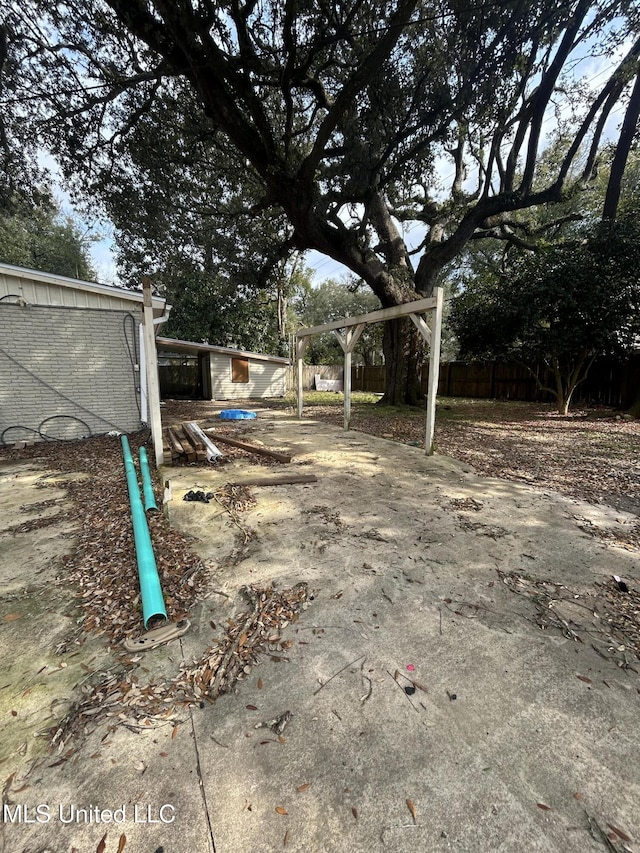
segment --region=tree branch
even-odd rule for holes
[[[342,87],[328,113],[321,123],[311,152],[305,159],[299,172],[305,183],[313,180],[313,175],[322,157],[325,147],[348,107],[354,100],[356,95],[378,70],[401,35],[416,7],[418,0],[404,0],[393,13],[381,36],[373,48],[361,62]]]
[[[611,169],[604,203],[603,214],[603,219],[615,219],[621,190],[621,184],[627,160],[638,126],[638,121],[640,117],[640,67],[639,67],[632,93],[625,114],[618,143],[616,147]]]

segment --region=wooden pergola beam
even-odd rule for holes
[[[344,329],[364,323],[371,323],[384,321],[413,314],[419,314],[434,310],[436,306],[436,297],[431,297],[376,311],[354,317],[348,317],[313,327],[299,329],[296,333],[297,339],[334,330]]]

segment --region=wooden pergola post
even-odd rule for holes
[[[156,344],[152,302],[151,281],[146,276],[143,280],[143,321],[145,360],[147,384],[148,414],[148,423],[151,430],[157,467],[164,463],[162,431],[160,408],[160,395]]]
[[[296,334],[296,352],[298,363],[298,418],[302,419],[302,358],[307,339],[313,335],[333,331],[338,339],[345,355],[344,374],[344,429],[349,430],[351,405],[351,354],[364,329],[369,323],[380,322],[404,316],[409,316],[429,345],[430,352],[425,443],[425,451],[427,455],[432,455],[435,423],[436,397],[438,388],[443,295],[443,288],[434,288],[434,297],[419,300],[353,317],[349,317],[314,327],[299,330]],[[431,329],[421,315],[431,311]]]
[[[297,415],[298,419],[302,419],[303,411],[303,357],[308,342],[307,338],[301,338],[297,337],[296,342],[297,381]]]
[[[431,336],[429,351],[429,367],[427,401],[425,449],[426,455],[432,455],[435,429],[436,403],[439,379],[441,332],[443,309],[443,288],[435,288],[436,306],[432,313]]]
[[[334,334],[338,340],[343,350],[344,356],[343,380],[344,402],[344,428],[346,432],[350,429],[351,406],[351,372],[352,352],[366,326],[366,322],[346,329],[344,336],[338,330],[334,329]]]

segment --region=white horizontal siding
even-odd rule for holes
[[[249,383],[232,382],[231,365],[232,357],[219,354],[211,353],[210,357],[211,369],[211,382],[213,399],[239,399],[277,397],[284,396],[286,392],[286,365],[270,362],[256,360],[249,358]]]
[[[53,283],[7,273],[0,273],[0,297],[18,296],[25,300],[28,304],[45,306],[116,310],[125,311],[137,311],[142,308],[131,299],[123,298],[116,294],[107,294]],[[14,300],[6,299],[4,301],[9,302]]]

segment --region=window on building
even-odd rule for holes
[[[231,377],[233,383],[249,383],[249,361],[245,358],[231,358]]]

